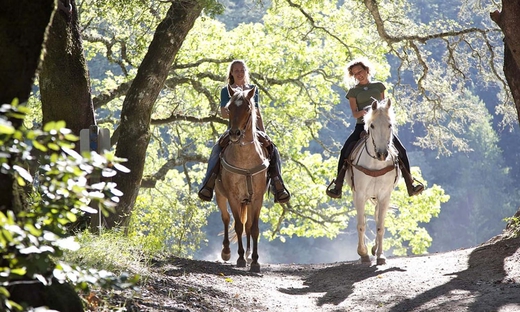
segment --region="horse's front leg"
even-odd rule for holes
[[[251,235],[253,240],[253,244],[252,261],[250,264],[250,271],[253,272],[260,273],[260,265],[258,262],[259,255],[258,254],[258,250],[259,228],[259,218],[262,202],[261,202],[256,205],[252,207],[253,212],[252,214]]]
[[[245,257],[248,264],[249,264],[252,262],[251,255],[251,225],[249,224],[249,220],[248,218],[248,223],[246,226],[246,250]]]
[[[365,199],[361,196],[354,194],[354,203],[356,208],[357,214],[357,224],[358,240],[358,244],[357,251],[359,256],[360,254],[362,264],[370,264],[371,262],[370,258],[368,254],[368,249],[365,242],[366,221],[365,214]]]
[[[383,239],[385,232],[385,221],[386,213],[388,209],[389,205],[389,199],[382,199],[384,200],[379,200],[376,206],[375,213],[374,217],[375,217],[376,228],[377,228],[375,243],[374,247],[372,249],[372,253],[376,258],[376,265],[382,265],[386,264],[386,258],[383,253]]]
[[[224,227],[224,237],[222,246],[221,257],[223,261],[229,261],[231,257],[230,243],[229,238],[229,229],[230,215],[227,209],[227,199],[224,197],[217,194],[216,198],[217,204],[221,212],[221,217]]]
[[[243,233],[244,229],[244,224],[243,224],[239,214],[237,210],[236,216],[234,211],[235,227],[235,232],[237,236],[238,246],[238,254],[239,256],[237,260],[237,267],[246,267],[246,261],[244,257],[244,250],[242,238]],[[244,205],[243,203],[240,205]]]

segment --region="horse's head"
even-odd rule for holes
[[[230,127],[229,132],[231,142],[235,143],[239,141],[246,135],[246,131],[250,130],[252,135],[255,130],[256,124],[256,113],[254,101],[254,95],[256,91],[256,87],[246,90],[241,90],[240,88],[234,89],[228,85],[228,90],[231,97],[229,102],[226,107],[229,112]],[[251,139],[255,138],[253,134]]]
[[[364,118],[365,124],[365,129],[369,135],[369,140],[371,140],[375,155],[371,155],[372,157],[382,161],[387,160],[389,155],[395,152],[392,144],[393,140],[394,112],[389,99],[385,99],[373,102],[370,109]],[[369,142],[367,146],[370,146]],[[370,155],[371,151],[369,151]]]

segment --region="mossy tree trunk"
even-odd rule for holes
[[[59,0],[57,10],[50,27],[46,44],[45,54],[39,79],[43,117],[43,123],[62,120],[66,121],[66,126],[79,136],[81,129],[87,129],[92,125],[96,124],[91,96],[90,81],[86,61],[84,56],[83,47],[79,26],[75,0]]]
[[[116,209],[116,213],[109,216],[106,221],[109,228],[127,225],[138,194],[144,169],[146,153],[150,138],[150,126],[153,107],[169,73],[172,63],[189,31],[190,31],[201,12],[203,7],[199,0],[180,0],[173,2],[164,19],[157,28],[153,39],[134,80],[124,100],[121,115],[120,135],[116,149],[116,156],[128,159],[124,165],[132,171],[128,174],[119,174],[112,179],[117,185],[118,189],[124,193]]]
[[[53,14],[54,6],[54,0],[31,1],[25,0],[7,0],[2,2],[0,13],[0,104],[9,104],[16,98],[21,104],[28,100],[40,62],[47,29]],[[0,211],[13,210],[17,211],[22,208],[14,206],[21,201],[15,199],[13,193],[13,180],[12,176],[0,173]],[[19,120],[11,120],[16,128],[20,126]]]
[[[520,32],[517,31],[520,29],[520,1],[514,0],[502,0],[502,12],[496,11],[491,13],[491,19],[500,27],[504,34],[504,73],[512,95],[515,105],[519,122],[520,122]],[[516,215],[520,215],[520,207],[516,214]]]

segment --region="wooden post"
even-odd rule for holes
[[[108,129],[104,128],[100,128],[96,125],[92,125],[87,129],[82,129],[80,132],[80,152],[87,151],[94,151],[101,155],[110,150],[110,134]],[[91,208],[96,209],[98,212],[97,216],[92,215],[90,225],[92,233],[101,233],[102,229],[102,220],[103,216],[96,202],[91,202],[90,204]],[[90,185],[97,183],[101,181],[101,177],[94,175],[90,177],[89,182]]]

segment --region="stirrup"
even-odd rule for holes
[[[274,194],[274,202],[277,203],[286,203],[290,200],[290,196],[291,197],[289,192],[285,190],[285,187],[284,189],[275,193]]]
[[[326,193],[329,197],[334,198],[340,198],[342,197],[341,192],[341,190],[336,189],[336,185],[337,186],[335,183],[336,181],[334,178],[331,183],[328,186],[326,190]],[[334,186],[332,189],[332,185],[334,184]]]
[[[418,179],[413,178],[413,181],[415,181],[419,183],[419,184],[414,186],[412,181],[412,185],[411,192],[409,190],[409,196],[413,196],[421,194],[424,190],[424,184],[417,180]]]

